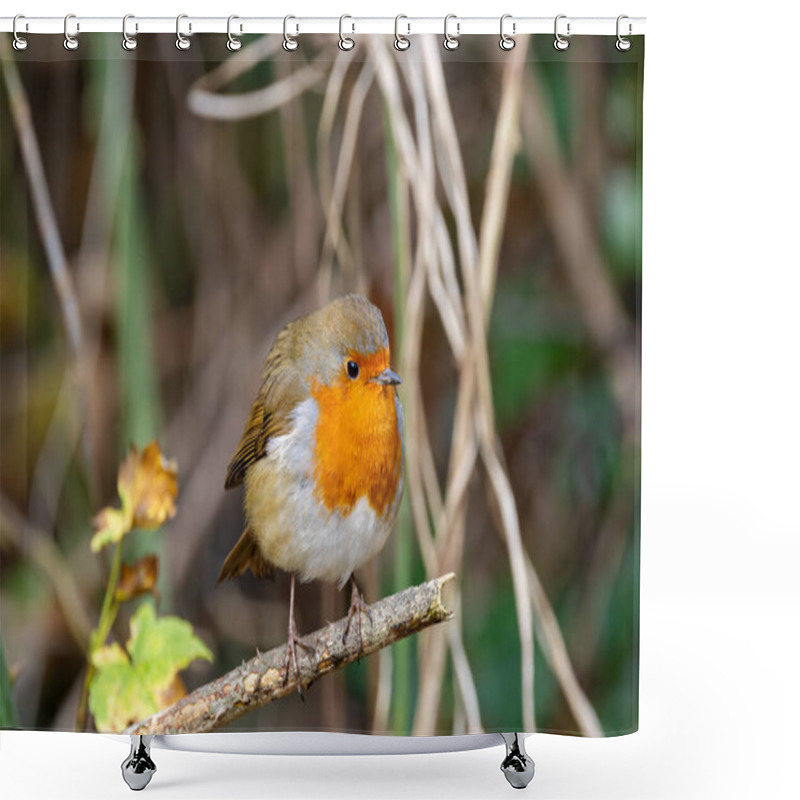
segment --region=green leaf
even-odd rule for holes
[[[90,689],[89,705],[99,732],[117,732],[161,709],[177,699],[175,686],[179,671],[198,658],[212,661],[212,653],[195,634],[191,625],[186,621],[176,617],[157,617],[151,604],[142,604],[131,620],[131,635],[125,650],[116,643],[100,648],[91,656],[96,673]]]
[[[136,720],[144,718],[158,709],[154,698],[137,674],[136,668],[131,662],[125,652],[116,642],[96,651],[92,658],[93,664],[97,671],[90,688],[89,706],[99,731],[112,732],[121,731]]]
[[[191,624],[177,617],[168,617],[156,618],[153,606],[149,604],[143,604],[131,621],[131,638],[127,644],[127,649],[146,684],[156,691],[166,690],[172,682],[178,670],[183,669],[198,657],[212,661],[212,654],[201,640],[195,636]]]

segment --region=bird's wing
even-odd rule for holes
[[[252,464],[265,456],[269,439],[289,432],[291,411],[307,394],[304,384],[295,370],[281,364],[281,358],[274,348],[264,363],[261,388],[253,404],[239,444],[228,466],[224,488],[229,489],[241,484],[248,469]]]
[[[228,466],[225,482],[225,489],[229,489],[241,484],[246,471],[250,465],[265,455],[267,439],[267,427],[269,419],[269,415],[264,406],[263,399],[260,394],[253,403],[239,445]]]

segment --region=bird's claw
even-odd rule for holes
[[[353,579],[352,584],[351,601],[349,609],[345,629],[342,638],[342,643],[345,644],[354,616],[356,620],[356,628],[358,640],[357,659],[359,661],[362,654],[363,648],[362,627],[361,614],[365,614],[372,626],[373,622],[371,612],[368,605],[364,601],[360,593],[354,580]]]
[[[290,668],[294,670],[295,682],[298,693],[302,696],[302,692],[301,677],[298,662],[296,646],[299,646],[307,651],[312,656],[315,652],[315,648],[311,645],[301,640],[298,635],[292,621],[289,628],[287,646],[287,651],[284,664],[283,685],[287,684],[289,676]]]

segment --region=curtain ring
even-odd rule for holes
[[[513,49],[516,43],[513,37],[516,33],[516,23],[512,21],[512,34],[509,35],[504,32],[504,24],[506,19],[512,19],[512,14],[504,14],[500,20],[500,38],[499,45],[502,50],[509,51]]]
[[[287,15],[284,19],[283,31],[284,39],[283,46],[284,50],[291,52],[297,49],[298,43],[296,36],[291,36],[288,32],[288,24],[289,20],[294,20],[297,18],[292,15]],[[296,29],[299,33],[299,24]]]
[[[63,44],[64,48],[70,51],[76,50],[79,46],[79,42],[77,36],[72,36],[68,30],[69,20],[76,18],[76,14],[67,14],[64,19],[64,40]],[[79,23],[76,23],[76,33],[80,31]]]
[[[560,14],[555,17],[554,30],[555,39],[554,44],[555,49],[561,51],[566,50],[569,46],[569,40],[563,37],[559,34],[558,27],[559,20],[568,18],[565,14]],[[569,21],[567,23],[567,36],[571,35],[570,29],[571,25]]]
[[[455,14],[449,14],[445,17],[444,26],[444,37],[443,44],[444,48],[450,51],[456,50],[460,44],[458,37],[460,34],[460,22]],[[456,19],[456,35],[454,36],[448,32],[448,24],[450,19]]]
[[[345,14],[340,17],[339,24],[339,41],[338,45],[341,50],[346,51],[352,50],[355,45],[355,42],[353,38],[344,36],[343,31],[343,24],[346,19],[353,19],[350,14]],[[351,23],[352,32],[355,33],[355,24]]]
[[[621,15],[617,18],[616,29],[617,40],[615,45],[618,50],[622,52],[628,51],[631,47],[631,43],[630,39],[623,37],[620,32],[621,26],[621,20],[630,18],[626,15]],[[632,27],[630,23],[628,23],[628,35],[631,34]]]
[[[180,27],[182,19],[188,18],[188,14],[179,14],[176,19],[176,48],[182,51],[188,50],[191,45],[190,39],[182,33]],[[192,27],[190,21],[189,26],[189,33],[191,34]]]
[[[19,35],[17,28],[18,20],[25,19],[25,15],[19,14],[13,17],[12,33],[13,31],[13,40],[12,45],[15,50],[19,51],[23,51],[27,49],[29,43],[25,38]],[[27,22],[25,26],[27,28]]]
[[[395,37],[394,46],[397,51],[406,51],[410,46],[411,42],[407,35],[401,35],[399,32],[399,21],[402,19],[408,19],[407,15],[401,14],[395,18]],[[410,23],[407,23],[407,33],[410,34]]]
[[[234,36],[232,33],[231,25],[233,20],[239,19],[239,17],[235,15],[228,16],[227,27],[227,32],[228,40],[226,44],[227,49],[232,52],[238,51],[242,46],[241,40]],[[240,32],[242,30],[240,25]]]
[[[127,51],[135,50],[138,44],[136,37],[137,36],[128,34],[127,29],[127,23],[129,19],[135,19],[134,15],[130,14],[126,14],[123,18],[122,27],[122,47]],[[135,23],[135,29],[138,33],[138,23]]]

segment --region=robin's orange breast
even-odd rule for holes
[[[314,445],[314,461],[315,495],[328,511],[336,511],[343,517],[348,515],[361,497],[365,497],[373,511],[382,518],[394,507],[402,470],[402,448],[394,388],[365,380],[352,382],[346,379],[331,386],[320,383],[312,385],[312,395],[319,406]],[[367,374],[380,372],[384,360],[388,363],[388,355],[377,354],[374,358],[382,361],[373,365],[362,363],[362,371]]]

